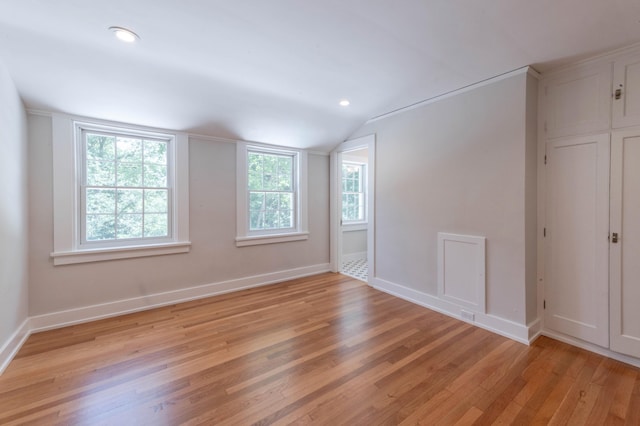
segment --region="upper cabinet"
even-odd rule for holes
[[[547,78],[543,87],[543,94],[546,99],[546,114],[545,127],[548,139],[596,132],[609,131],[612,77],[611,64],[607,63],[593,66],[588,66],[559,73]],[[638,111],[640,111],[640,104],[638,104]]]
[[[640,125],[640,55],[635,55],[622,58],[614,62],[613,91],[612,122],[612,127],[617,128]]]

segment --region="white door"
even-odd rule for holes
[[[545,327],[607,348],[609,343],[608,308],[608,252],[609,202],[609,134],[570,138],[547,142],[547,192],[548,196],[545,240],[547,245],[545,262],[548,266],[545,288]]]
[[[611,350],[640,358],[640,193],[640,131],[631,131],[616,132],[612,134],[611,187],[611,230],[613,238],[610,245],[610,299],[611,321]]]
[[[640,125],[640,55],[633,56],[621,59],[615,62],[614,67],[613,96],[612,119],[614,128],[626,127],[636,125]]]

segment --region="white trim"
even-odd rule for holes
[[[347,262],[359,260],[366,260],[367,258],[367,253],[366,251],[364,252],[358,252],[346,254],[343,254],[342,259],[343,264]]]
[[[134,246],[79,250],[62,252],[53,252],[49,255],[53,258],[54,265],[62,265],[120,259],[141,257],[189,252],[191,244],[188,240],[187,242],[172,243],[168,243]]]
[[[379,120],[383,119],[437,102],[473,90],[483,87],[520,74],[529,74],[539,79],[541,75],[530,66],[526,66],[499,75],[488,78],[479,82],[476,82],[460,88],[455,89],[450,91],[415,103],[407,106],[401,107],[395,110],[370,118],[365,124],[369,124]]]
[[[29,318],[26,318],[21,325],[4,344],[0,349],[0,375],[2,374],[16,355],[22,346],[26,341],[30,334],[30,323]]]
[[[51,254],[54,265],[59,265],[107,260],[188,252],[190,248],[189,231],[189,139],[186,134],[120,123],[107,122],[103,120],[81,119],[63,114],[52,113],[53,186],[54,248]],[[107,247],[86,248],[81,246],[79,231],[80,214],[77,185],[80,171],[78,160],[77,140],[74,135],[77,126],[85,125],[94,128],[102,128],[125,132],[153,134],[171,138],[170,151],[171,166],[173,177],[173,203],[171,215],[172,236],[166,241],[154,244],[149,241],[137,240],[135,244],[116,246],[111,250],[101,250]]]
[[[397,284],[374,277],[371,282],[373,287],[379,290],[454,318],[463,321],[527,345],[530,345],[530,332],[527,326],[502,318],[489,314],[475,312],[475,321],[471,322],[461,317],[461,312],[466,308],[441,299],[436,296],[422,292]]]
[[[578,69],[582,67],[605,62],[612,62],[618,59],[622,56],[636,54],[640,53],[640,42],[639,42],[616,49],[607,51],[603,53],[595,55],[567,64],[555,67],[549,71],[544,72],[542,76],[544,80],[558,73],[563,73],[567,71]]]
[[[592,352],[627,364],[640,368],[640,359],[624,355],[585,341],[560,333],[547,329],[543,329],[540,334],[567,344]]]
[[[309,232],[296,232],[287,234],[278,235],[280,234],[261,235],[242,237],[236,237],[235,241],[237,247],[242,247],[246,246],[268,244],[286,242],[306,240],[309,238]]]

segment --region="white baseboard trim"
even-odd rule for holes
[[[350,261],[362,260],[366,260],[367,258],[367,253],[366,251],[364,252],[360,252],[345,254],[343,254],[342,259],[343,264]]]
[[[589,351],[636,367],[640,367],[640,359],[618,353],[594,344],[560,333],[547,329],[543,329],[540,334],[548,337],[579,348],[584,349]]]
[[[169,305],[247,289],[276,283],[330,271],[330,263],[321,264],[264,274],[225,281],[166,292],[126,299],[112,302],[34,316],[27,318],[21,326],[0,350],[0,375],[9,364],[31,333],[39,332],[92,321],[146,310]]]
[[[31,333],[29,326],[30,325],[29,318],[26,318],[20,326],[0,349],[0,376],[8,366]]]
[[[540,318],[537,318],[537,319],[527,325],[528,331],[529,340],[529,344],[533,343],[541,334],[542,332],[542,322]]]
[[[470,310],[441,299],[436,296],[422,292],[375,277],[370,280],[370,283],[374,288],[454,318],[463,321],[519,342],[528,345],[530,344],[530,332],[529,327],[493,315],[475,312],[475,321],[471,322],[460,317],[461,309]]]

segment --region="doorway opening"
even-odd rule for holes
[[[375,137],[372,135],[344,142],[331,153],[332,178],[331,193],[332,204],[331,215],[331,258],[332,270],[366,282],[370,284],[373,276],[374,230],[374,213],[373,209],[374,203],[374,161]]]

